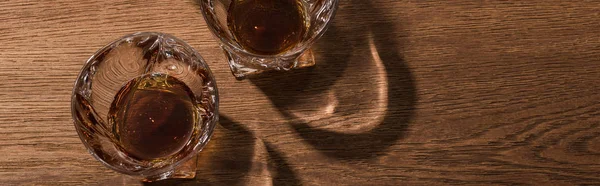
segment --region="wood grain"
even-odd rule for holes
[[[200,169],[196,181],[170,180],[153,184],[208,185],[537,185],[600,185],[600,64],[600,1],[519,1],[433,1],[351,0],[341,1],[334,23],[313,49],[318,66],[284,74],[276,73],[237,82],[230,73],[224,55],[208,29],[194,1],[172,1],[56,0],[42,1],[10,0],[0,2],[0,145],[0,185],[120,185],[139,184],[136,180],[116,173],[104,167],[86,152],[74,129],[70,114],[70,97],[73,83],[84,61],[98,49],[116,38],[138,31],[156,31],[169,33],[183,39],[200,52],[211,67],[219,85],[221,122],[210,145],[199,156]]]

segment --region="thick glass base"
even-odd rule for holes
[[[294,55],[287,57],[282,57],[264,58],[243,56],[224,50],[227,57],[233,75],[239,80],[246,78],[248,76],[268,71],[286,71],[294,69],[307,67],[314,66],[315,62],[312,50],[309,49],[298,55]]]
[[[195,156],[189,160],[181,164],[173,170],[168,171],[163,173],[151,176],[148,176],[142,179],[142,182],[151,182],[163,180],[172,178],[183,179],[194,179],[196,175],[197,165],[197,155]]]

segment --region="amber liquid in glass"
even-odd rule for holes
[[[302,40],[307,29],[305,22],[306,15],[303,4],[298,0],[233,0],[228,9],[228,26],[236,41],[245,49],[254,53],[264,55],[271,55],[278,54],[290,49]]]
[[[198,115],[195,97],[191,90],[181,81],[173,77],[162,74],[151,74],[138,77],[130,81],[120,89],[111,105],[109,112],[109,120],[113,125],[113,133],[117,141],[120,148],[130,156],[140,160],[155,160],[169,157],[180,152],[193,135],[198,135],[195,131],[195,127],[198,122]]]

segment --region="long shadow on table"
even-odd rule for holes
[[[367,160],[385,154],[387,148],[393,145],[403,138],[414,112],[416,100],[415,85],[414,80],[400,53],[404,33],[401,26],[382,15],[381,10],[370,1],[354,0],[340,2],[340,7],[332,25],[322,38],[318,41],[314,48],[317,63],[315,67],[300,69],[282,73],[277,72],[251,77],[250,80],[266,94],[303,140],[327,156],[342,160]],[[379,100],[385,102],[385,111],[381,113],[379,122],[367,130],[346,132],[344,126],[351,124],[361,125],[351,118],[359,118],[365,113],[347,108],[340,111],[336,111],[336,105],[352,105],[354,101],[367,104],[369,100]],[[313,105],[332,105],[327,113],[322,113]],[[379,69],[380,71],[360,72],[364,69]],[[364,83],[363,75],[370,78],[377,77]],[[347,87],[356,88],[356,90],[343,90]],[[383,99],[374,95],[388,95]],[[322,128],[331,124],[336,128]],[[365,85],[363,89],[356,85],[362,83]],[[377,88],[374,84],[388,86]],[[318,117],[310,120],[306,119],[314,116]],[[357,109],[364,105],[357,104]],[[333,98],[325,99],[328,95]],[[339,122],[348,122],[340,125]],[[366,122],[371,120],[361,119]]]

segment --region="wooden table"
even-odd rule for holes
[[[156,31],[169,33],[183,39],[200,52],[212,68],[219,85],[221,120],[211,142],[199,157],[201,166],[196,180],[158,182],[158,184],[209,185],[464,185],[543,185],[600,184],[600,1],[580,1],[566,2],[555,0],[517,1],[440,1],[342,0],[333,25],[314,48],[318,65],[314,68],[238,81],[231,75],[223,53],[207,28],[196,3],[192,1],[49,0],[45,1],[7,0],[0,2],[0,156],[0,184],[51,185],[106,185],[139,184],[134,180],[105,168],[86,151],[74,129],[70,113],[70,99],[73,82],[86,59],[102,46],[123,35],[140,31]]]

